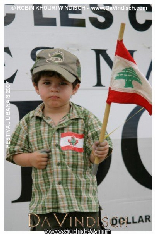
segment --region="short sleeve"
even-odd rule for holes
[[[30,150],[28,138],[28,133],[27,128],[28,130],[27,124],[24,117],[23,118],[19,123],[16,128],[11,137],[10,144],[8,148],[7,149],[6,156],[6,160],[15,164],[15,162],[13,160],[13,156],[17,154],[27,153],[31,151]]]

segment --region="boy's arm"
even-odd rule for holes
[[[45,169],[47,165],[48,161],[48,152],[34,151],[36,152],[30,153],[26,153],[18,154],[13,156],[13,160],[16,164],[21,166],[24,167],[34,167],[38,169]]]

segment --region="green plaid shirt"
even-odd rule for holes
[[[95,141],[99,139],[99,135],[101,127],[101,122],[90,112],[84,108],[73,103],[71,103],[70,112],[65,116],[61,120],[57,126],[55,126],[50,117],[45,117],[42,111],[44,104],[43,102],[34,110],[30,112],[22,118],[12,136],[10,146],[7,151],[7,160],[14,163],[12,156],[16,154],[29,153],[43,149],[51,149],[51,153],[49,153],[49,159],[47,167],[44,169],[40,169],[32,168],[32,178],[33,182],[32,189],[32,196],[29,208],[31,213],[39,214],[43,214],[51,212],[58,212],[62,213],[78,211],[81,212],[95,212],[99,210],[96,176],[92,175],[92,164],[89,159],[92,150],[92,146]],[[70,140],[66,138],[70,144],[69,148],[65,148],[61,144],[63,134],[68,134],[68,133],[72,135]],[[81,142],[80,149],[76,147],[78,136],[82,137],[78,140]],[[108,144],[112,147],[110,138],[108,138]]]

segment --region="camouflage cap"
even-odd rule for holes
[[[76,77],[81,83],[81,68],[79,60],[76,56],[69,52],[63,49],[57,48],[55,49],[45,49],[39,52],[36,57],[36,61],[32,68],[31,69],[31,74],[34,74],[41,71],[55,71],[59,73],[67,80],[72,83],[76,80]]]

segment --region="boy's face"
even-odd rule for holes
[[[71,96],[75,94],[79,88],[80,85],[78,83],[74,89],[73,88],[72,84],[66,80],[62,77],[59,77],[55,75],[53,76],[42,76],[38,83],[38,86],[34,85],[36,92],[38,93],[45,104],[45,109],[46,107],[51,109],[54,108],[62,107],[66,105],[69,105],[69,103]]]

